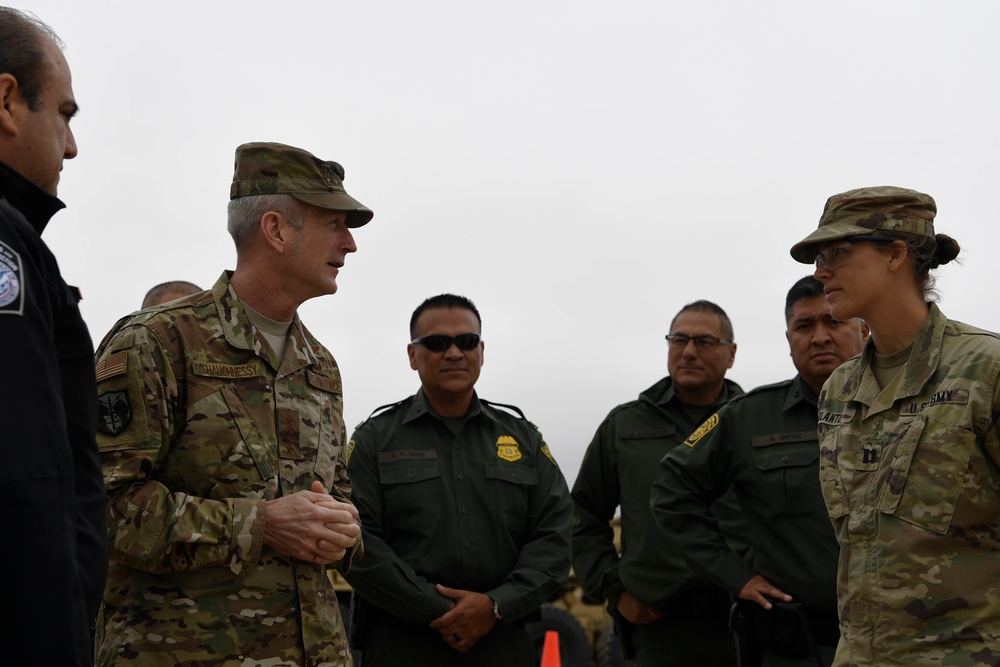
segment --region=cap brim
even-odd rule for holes
[[[347,226],[353,228],[362,226],[370,222],[373,217],[373,211],[362,204],[346,193],[289,193],[295,198],[308,204],[331,210],[341,211],[347,213]]]
[[[857,236],[872,234],[872,229],[862,227],[848,223],[833,223],[818,228],[808,236],[791,247],[790,252],[791,257],[802,264],[813,264],[816,257],[816,246],[821,244]]]

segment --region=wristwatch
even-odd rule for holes
[[[496,620],[503,620],[496,600],[493,600],[493,614]]]

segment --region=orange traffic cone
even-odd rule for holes
[[[540,667],[561,667],[560,649],[558,632],[553,630],[546,631]]]

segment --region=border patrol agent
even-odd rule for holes
[[[336,361],[299,320],[296,310],[304,300],[337,291],[336,279],[348,253],[356,251],[352,230],[370,221],[372,212],[345,193],[342,167],[292,146],[254,142],[237,148],[228,225],[237,247],[237,270],[224,272],[211,289],[123,318],[107,336],[98,350],[99,440],[108,495],[111,566],[98,633],[98,665],[259,665],[340,666],[353,664],[327,567],[346,570],[363,549],[346,473],[341,378]]]
[[[638,400],[616,407],[599,427],[586,452],[572,492],[576,513],[573,546],[574,569],[588,598],[607,602],[627,658],[634,655],[638,666],[689,665],[696,667],[736,664],[735,650],[728,631],[729,594],[714,584],[702,580],[687,565],[677,547],[661,533],[650,508],[650,491],[658,462],[667,452],[681,444],[704,420],[743,390],[724,376],[735,360],[736,346],[731,323],[722,308],[705,300],[686,305],[672,320],[668,342],[668,376],[640,394]],[[713,507],[717,520],[724,522],[738,552],[748,548],[745,524],[734,494],[730,493]],[[610,520],[621,506],[621,555],[616,551]]]
[[[820,282],[810,275],[794,283],[785,300],[786,336],[798,375],[794,379],[758,388],[731,401],[706,422],[707,427],[662,458],[653,486],[652,509],[668,540],[677,545],[694,571],[725,588],[735,598],[741,599],[749,625],[739,643],[741,667],[754,663],[754,648],[762,649],[764,666],[798,665],[815,667],[817,651],[826,666],[831,662],[839,637],[836,612],[836,568],[838,547],[822,497],[818,479],[819,461],[816,402],[824,381],[843,362],[860,353],[868,328],[857,319],[842,322],[832,319]],[[754,559],[750,564],[731,550],[712,519],[710,504],[731,487],[735,490],[751,530]],[[803,603],[802,614],[794,607],[774,603]],[[802,620],[808,620],[812,642],[803,629]]]
[[[444,294],[424,300],[410,319],[409,365],[420,374],[421,390],[369,419],[357,428],[350,443],[349,470],[365,532],[366,556],[346,577],[362,599],[352,632],[366,667],[407,665],[422,666],[528,667],[536,664],[536,649],[524,626],[527,620],[537,620],[539,607],[569,576],[572,511],[566,483],[539,431],[517,409],[481,400],[474,389],[484,359],[480,316],[472,301],[460,296]]]
[[[1000,336],[948,319],[931,300],[934,281],[930,271],[956,258],[961,248],[954,239],[934,231],[935,201],[926,194],[898,187],[882,186],[847,191],[829,198],[817,229],[791,249],[792,258],[804,263],[816,262],[815,277],[823,283],[834,318],[860,317],[869,324],[872,334],[861,355],[833,372],[819,400],[820,477],[826,504],[839,541],[838,599],[842,637],[834,665],[932,664],[962,666],[1000,663]]]

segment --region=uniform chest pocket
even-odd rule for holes
[[[807,495],[812,500],[818,493],[818,473],[817,462],[819,458],[818,440],[798,442],[794,444],[783,443],[764,446],[755,445],[753,449],[753,464],[765,482],[757,486],[764,497],[770,517],[811,512],[813,505],[806,502],[791,502],[804,499]]]
[[[196,495],[211,498],[221,498],[249,495],[265,491],[261,480],[269,480],[275,475],[276,456],[272,442],[268,443],[252,418],[246,406],[232,386],[227,384],[215,392],[191,404],[188,409],[186,426],[178,448],[179,454],[175,459],[177,467],[187,486]],[[252,493],[247,487],[258,486]]]
[[[880,491],[876,507],[881,512],[893,515],[902,520],[937,534],[946,534],[949,530],[962,489],[971,454],[975,445],[975,434],[964,428],[920,414],[913,420],[896,445],[889,472]]]
[[[380,462],[379,466],[384,502],[384,516],[383,525],[401,528],[412,526],[437,525],[442,519],[441,509],[444,504],[441,498],[443,491],[440,481],[441,474],[438,459],[408,459]]]
[[[819,428],[819,477],[823,498],[830,517],[835,522],[849,514],[850,502],[843,476],[850,473],[841,471],[841,451],[849,452],[843,457],[845,461],[852,461],[850,453],[857,447],[858,437],[855,425],[849,424],[831,428],[820,421]]]
[[[538,484],[537,471],[532,467],[510,463],[497,462],[485,463],[485,474],[491,509],[498,520],[509,526],[527,527],[528,519],[528,505],[529,495]]]

